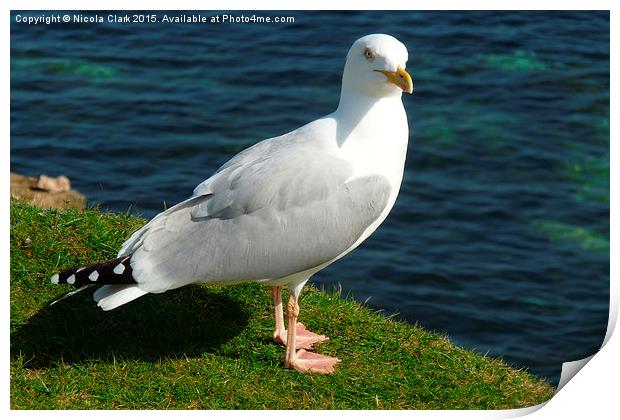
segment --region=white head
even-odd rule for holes
[[[367,96],[375,98],[400,95],[404,91],[413,93],[413,83],[411,77],[405,70],[408,54],[406,47],[394,37],[383,34],[372,34],[363,37],[354,42],[348,53],[343,76],[343,90],[354,90]]]

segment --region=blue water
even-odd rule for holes
[[[11,170],[28,175],[67,175],[91,203],[116,212],[132,211],[149,217],[190,195],[193,187],[240,150],[260,140],[281,134],[334,110],[339,97],[340,77],[347,49],[356,38],[375,31],[393,34],[408,46],[416,94],[404,97],[412,132],[403,185],[396,206],[383,226],[358,250],[314,277],[313,282],[331,288],[339,284],[357,299],[430,329],[447,333],[455,343],[493,355],[557,383],[562,362],[582,358],[598,350],[604,336],[608,317],[609,283],[609,16],[608,12],[255,12],[260,16],[293,16],[295,23],[275,24],[108,23],[31,25],[15,22],[16,16],[41,16],[41,12],[11,13]]]

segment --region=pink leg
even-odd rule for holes
[[[274,301],[275,315],[275,320],[276,324],[274,334],[273,332],[273,337],[276,342],[280,344],[286,344],[286,330],[284,324],[284,320],[282,304],[282,286],[276,286],[271,288]]]
[[[274,302],[276,326],[273,335],[274,341],[279,344],[286,345],[287,341],[287,332],[284,325],[284,320],[282,304],[282,286],[274,286],[272,289],[272,294]],[[327,340],[329,339],[326,335],[319,335],[306,329],[305,325],[298,322],[296,325],[296,349],[311,349],[313,345]]]
[[[291,292],[287,308],[287,315],[289,327],[287,333],[287,342],[285,356],[285,366],[301,372],[307,372],[325,374],[329,374],[334,372],[334,367],[340,360],[336,358],[321,355],[301,349],[296,352],[296,330],[297,320],[299,313],[299,307],[297,297]]]

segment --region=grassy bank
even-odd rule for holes
[[[527,407],[548,400],[554,391],[547,383],[496,360],[453,346],[445,336],[427,332],[416,326],[388,318],[349,299],[308,288],[301,300],[301,319],[310,329],[329,335],[332,340],[320,345],[317,351],[342,358],[334,376],[306,375],[282,368],[283,349],[272,342],[273,317],[269,290],[251,284],[225,288],[208,288],[196,285],[158,295],[149,295],[109,313],[99,310],[91,299],[92,288],[49,307],[50,302],[71,288],[52,285],[48,278],[60,269],[113,257],[122,241],[136,228],[144,224],[144,219],[101,213],[95,210],[41,210],[18,201],[11,201],[11,408],[16,409],[124,408],[144,409],[191,408],[216,409],[311,409],[487,409]]]

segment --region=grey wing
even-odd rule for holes
[[[347,162],[326,154],[308,153],[275,153],[250,163],[228,166],[204,183],[201,195],[197,195],[161,214],[129,239],[120,253],[132,254],[133,273],[141,288],[150,292],[160,292],[182,286],[198,280],[217,283],[278,278],[313,268],[334,259],[354,245],[369,225],[378,219],[388,202],[391,188],[387,179],[378,175],[349,180],[353,170]]]

